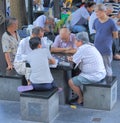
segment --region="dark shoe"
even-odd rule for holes
[[[69,104],[70,104],[77,101],[78,100],[78,96],[76,97],[75,97],[69,100]]]
[[[82,106],[83,106],[83,102],[80,103],[76,102],[72,102],[70,105]]]

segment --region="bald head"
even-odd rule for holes
[[[62,40],[67,42],[68,40],[69,42],[70,36],[70,30],[67,28],[61,28],[59,33]]]

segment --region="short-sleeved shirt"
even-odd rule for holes
[[[8,52],[9,53],[10,53],[11,62],[13,63],[15,56],[15,55],[17,51],[18,45],[20,41],[20,38],[17,32],[16,31],[17,37],[17,39],[12,36],[9,32],[5,32],[2,37],[2,48],[4,53]]]
[[[17,52],[15,58],[14,62],[21,62],[19,61],[23,62],[21,61],[26,61],[26,58],[27,56],[32,50],[29,45],[30,36],[28,37],[27,37],[21,40],[18,46]]]
[[[37,48],[39,49],[36,49],[32,51],[30,51],[32,52],[28,54],[27,58],[27,62],[30,64],[31,68],[30,81],[35,84],[50,83],[54,82],[53,81],[53,78],[51,73],[50,70],[49,66],[49,62],[48,60],[52,58],[52,57],[49,50],[45,48],[41,49],[42,48]]]
[[[113,20],[109,18],[106,22],[102,23],[97,19],[94,21],[93,28],[94,29],[96,30],[95,39],[94,43],[96,48],[97,48],[102,55],[110,55],[112,52],[113,35],[113,32],[116,31],[117,31],[117,27]]]
[[[80,46],[77,51],[73,56],[73,62],[76,63],[76,64],[79,68],[81,71],[82,72],[78,75],[80,75],[87,79],[91,81],[96,81],[96,82],[101,80],[102,79],[106,76],[106,72],[103,61],[102,57],[98,50],[93,46],[89,44],[85,44],[81,46]]]
[[[42,28],[44,28],[45,27],[46,17],[45,15],[42,15],[38,17],[33,23],[33,24],[35,27],[38,26]]]
[[[70,36],[70,41],[66,42],[61,39],[59,34],[57,37],[56,37],[54,42],[51,47],[65,48],[72,47],[72,48],[76,48],[75,41],[75,35],[71,33]]]
[[[71,26],[72,27],[77,24],[77,25],[81,25],[86,24],[87,20],[90,15],[85,7],[84,6],[78,9],[74,12],[72,13],[71,18],[72,16],[70,24]]]
[[[15,58],[14,62],[19,62],[26,61],[26,58],[28,54],[33,50],[31,49],[29,44],[30,36],[27,37],[21,40],[18,46],[17,52]],[[46,48],[46,46],[44,42],[46,42],[47,38],[46,40],[46,37],[42,37],[41,40],[42,48]]]
[[[95,12],[93,12],[90,17],[89,21],[88,25],[89,23],[89,30],[90,34],[95,34],[95,30],[93,28],[93,24],[95,20],[97,17]]]

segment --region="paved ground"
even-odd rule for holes
[[[120,61],[113,61],[113,74],[117,76],[118,82],[118,100],[116,104],[111,111],[94,110],[81,107],[77,107],[76,109],[69,108],[71,107],[69,105],[61,106],[60,105],[60,110],[58,115],[57,116],[53,121],[52,123],[119,123],[120,121],[120,74]],[[20,106],[19,102],[4,101],[0,100],[0,123],[36,123],[38,122],[23,121],[21,120],[20,113]]]

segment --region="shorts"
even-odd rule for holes
[[[93,83],[91,81],[87,79],[80,75],[73,77],[72,80],[74,85],[79,86],[83,85],[84,84],[88,84]]]

